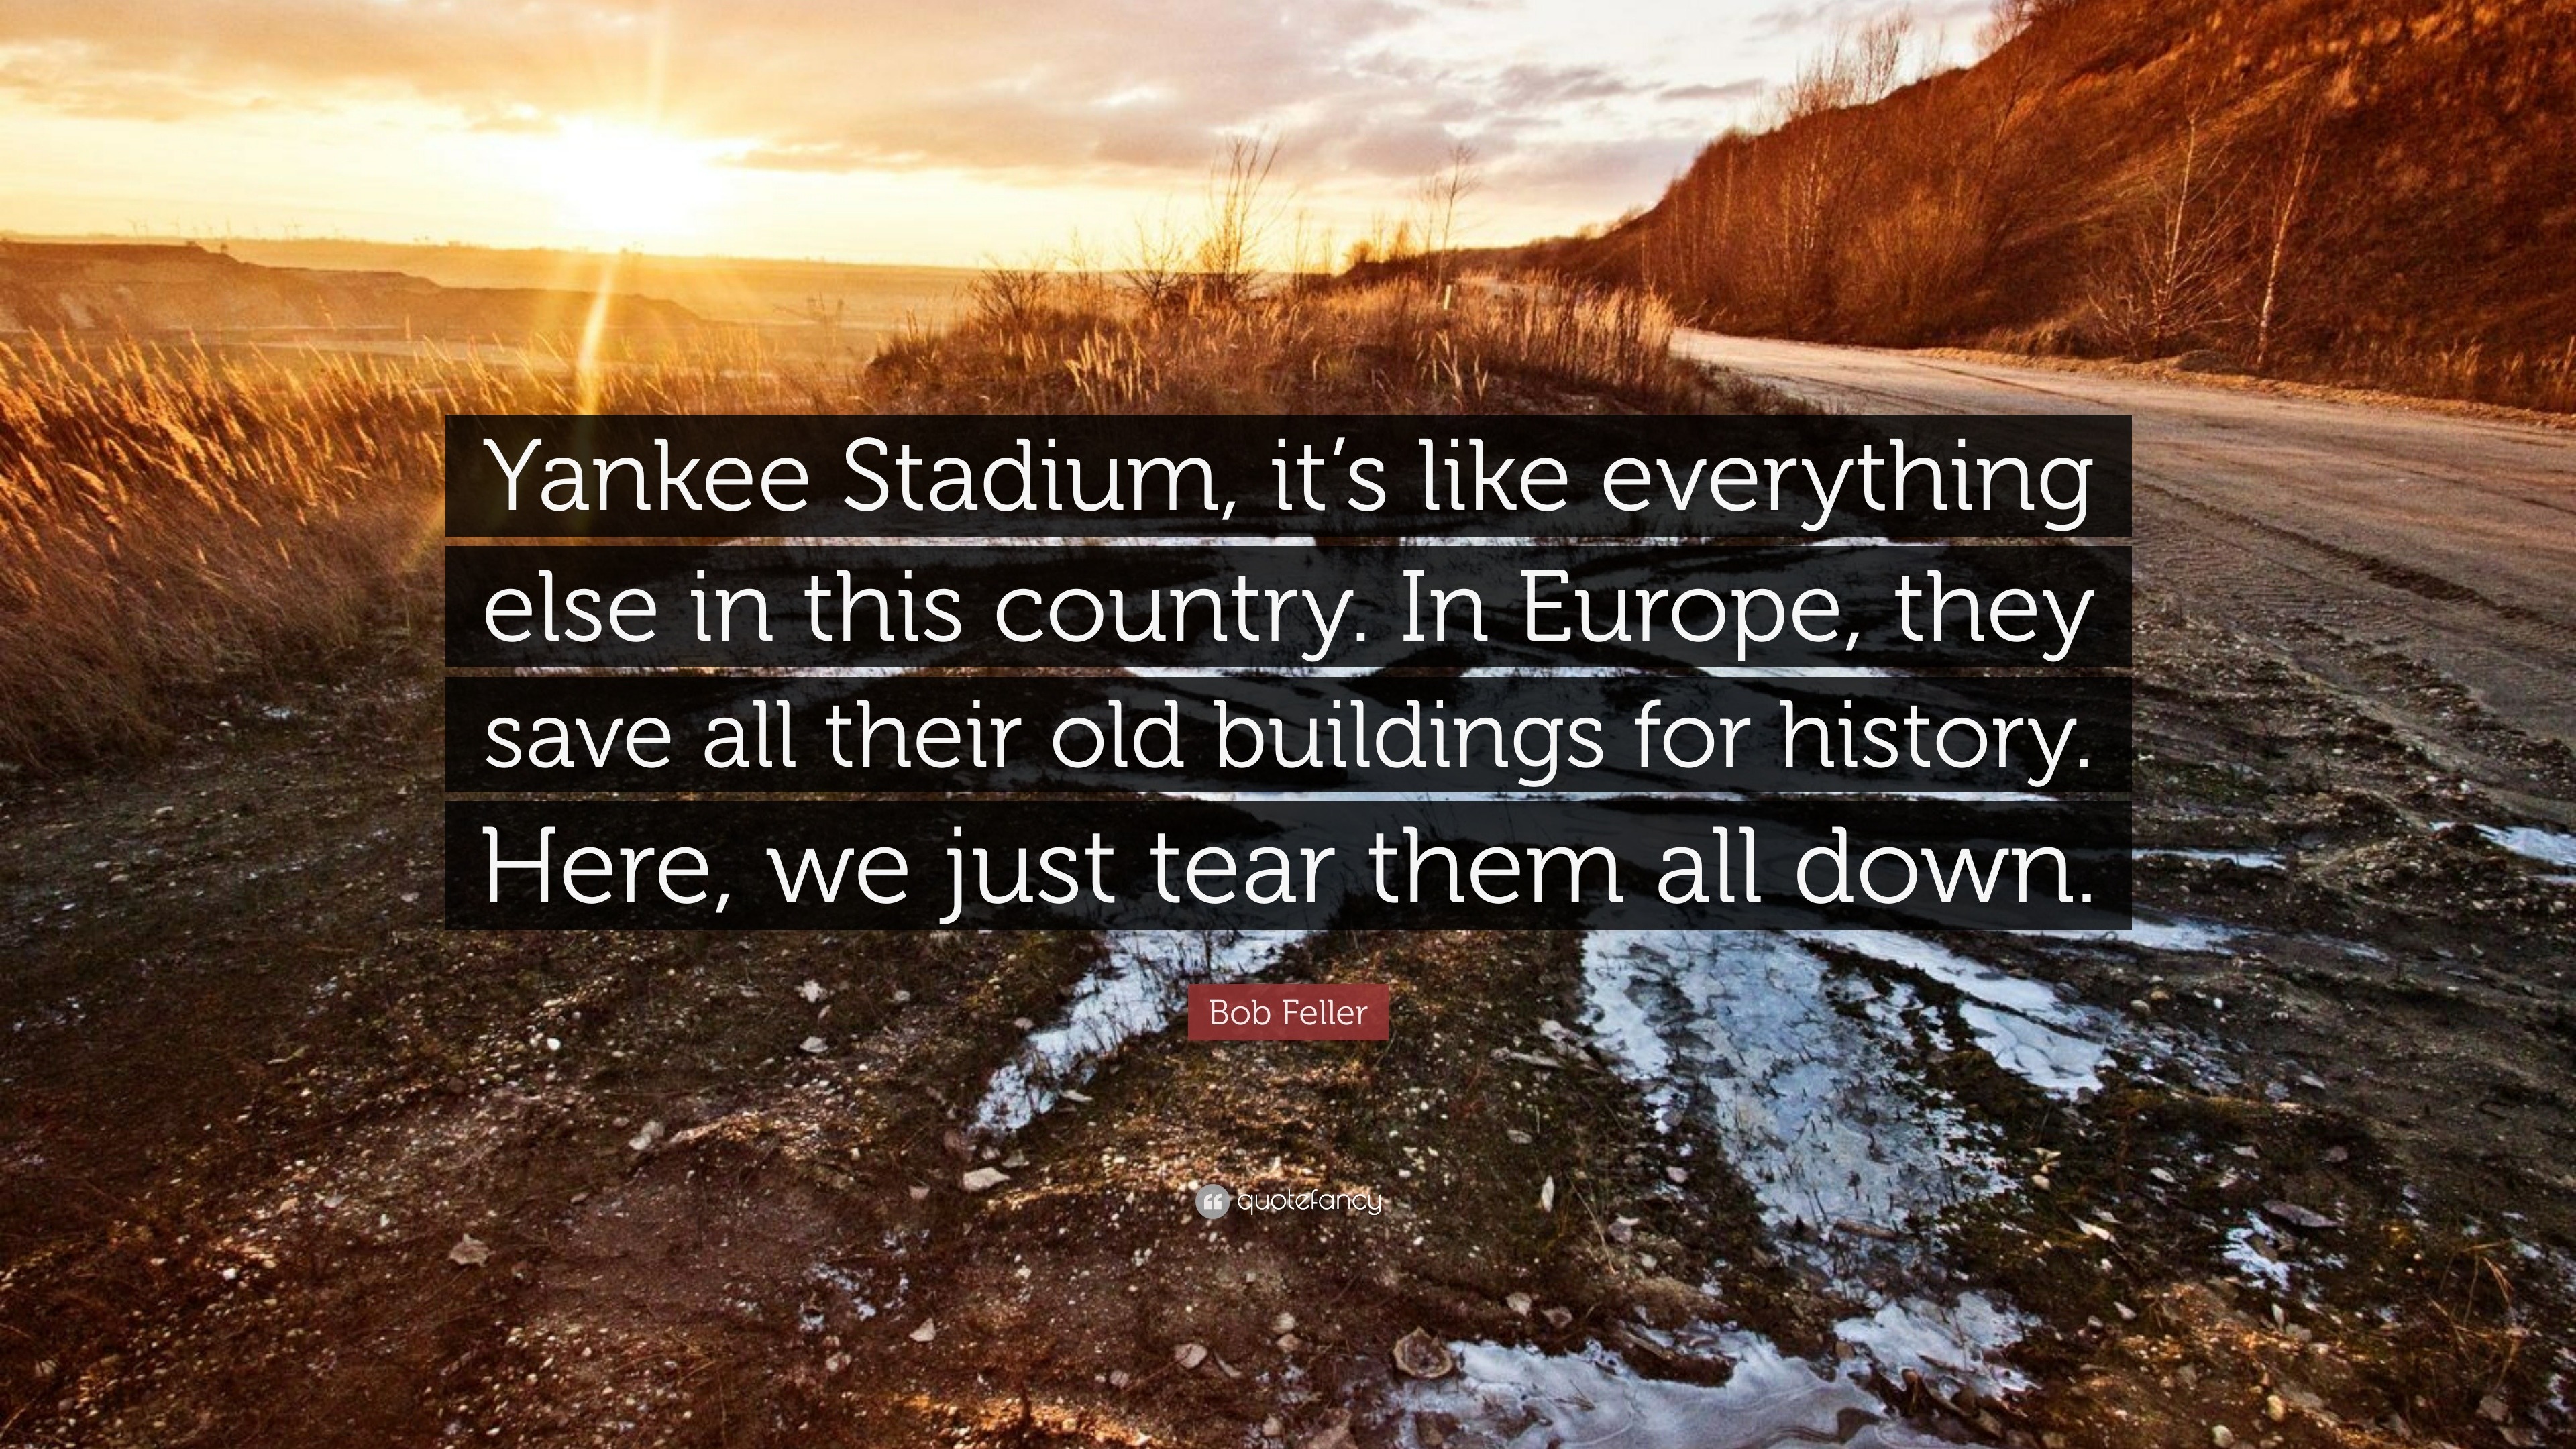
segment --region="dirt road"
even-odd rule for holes
[[[2103,372],[2079,372],[1884,350],[1824,346],[1686,332],[1681,350],[1839,410],[1888,412],[2122,412],[2135,416],[2139,581],[2191,596],[2194,609],[2288,646],[2311,668],[2322,659],[2299,640],[2333,638],[2396,649],[2443,672],[2511,726],[2576,744],[2576,431]]]

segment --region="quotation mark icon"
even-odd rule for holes
[[[1198,1187],[1194,1200],[1196,1209],[1202,1217],[1211,1220],[1220,1219],[1228,1213],[1234,1199],[1229,1189],[1222,1185],[1211,1183]]]

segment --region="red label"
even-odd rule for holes
[[[1205,1041],[1388,1040],[1389,988],[1383,984],[1286,985],[1274,984],[1192,984],[1189,988],[1189,1037]]]

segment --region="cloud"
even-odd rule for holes
[[[1519,109],[1548,106],[1573,101],[1598,100],[1644,94],[1655,88],[1649,83],[1619,75],[1601,66],[1552,66],[1524,63],[1509,66],[1495,77],[1491,88],[1494,99],[1504,106]]]
[[[1839,33],[1850,32],[1872,22],[1903,16],[1912,24],[1918,41],[1929,42],[1946,35],[1953,25],[1972,28],[1991,12],[1993,0],[1803,0],[1793,0],[1757,11],[1746,23],[1747,33],[1763,37],[1807,40],[1819,48]]]
[[[1366,0],[1115,0],[1077,5],[965,0],[933,6],[875,0],[442,0],[9,0],[0,87],[61,110],[175,121],[256,103],[325,109],[376,100],[422,101],[450,112],[460,130],[541,131],[570,116],[653,124],[732,142],[740,166],[805,171],[937,169],[1061,179],[1068,173],[1198,173],[1228,134],[1285,134],[1295,166],[1318,175],[1410,177],[1436,167],[1452,139],[1473,136],[1488,153],[1572,147],[1598,161],[1603,129],[1639,135],[1658,155],[1687,122],[1640,123],[1637,111],[1703,99],[1605,66],[1509,57],[1464,66],[1427,58],[1420,37],[1507,18],[1508,5]]]
[[[318,102],[365,96],[425,99],[476,118],[577,114],[660,119],[706,133],[865,158],[918,155],[935,165],[1055,165],[1102,152],[1160,157],[1176,128],[1210,136],[1294,101],[1387,102],[1402,99],[1347,62],[1354,49],[1407,23],[1414,13],[1390,0],[1317,0],[1294,10],[1249,0],[1120,0],[1081,7],[968,0],[935,6],[793,0],[749,6],[726,0],[451,0],[445,4],[347,3],[343,0],[13,0],[8,24],[14,50],[47,58],[45,66],[11,65],[0,82],[49,105],[110,93],[131,97],[138,115],[217,107],[226,96],[278,93]],[[1150,114],[1099,103],[1123,92],[1167,96]]]
[[[1710,101],[1728,103],[1757,99],[1771,89],[1770,83],[1759,79],[1744,79],[1720,84],[1698,83],[1665,86],[1656,93],[1663,99],[1688,102]]]
[[[1523,197],[1577,202],[1606,195],[1625,199],[1623,205],[1652,199],[1666,183],[1681,172],[1709,138],[1704,132],[1653,139],[1561,144],[1527,152],[1489,175],[1490,189]]]

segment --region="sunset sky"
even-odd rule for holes
[[[852,0],[0,0],[0,225],[11,233],[288,234],[955,264],[1032,257],[1078,233],[1106,251],[1124,244],[1139,213],[1195,209],[1210,160],[1230,134],[1277,136],[1281,195],[1346,244],[1404,200],[1458,139],[1478,147],[1485,180],[1466,217],[1472,241],[1505,241],[1571,229],[1646,202],[1711,134],[1757,115],[1765,92],[1843,26],[1894,8],[1884,0],[1308,0],[1300,5],[1224,0],[960,0],[910,6]],[[1930,0],[1913,8],[1926,32],[1963,49],[1984,0]]]

